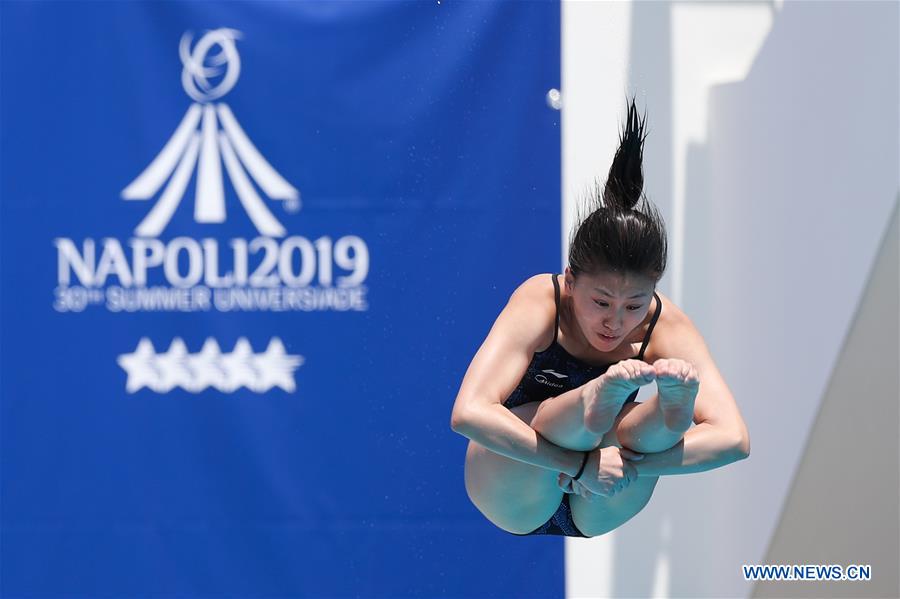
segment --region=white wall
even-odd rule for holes
[[[576,196],[595,176],[606,176],[629,94],[636,93],[640,109],[648,108],[650,131],[645,150],[645,191],[661,210],[670,229],[670,268],[660,287],[695,320],[738,402],[752,434],[752,458],[713,472],[662,479],[647,509],[614,533],[590,540],[567,539],[567,595],[571,597],[748,597],[753,584],[744,580],[739,567],[764,561],[829,380],[858,305],[898,194],[898,145],[898,3],[886,2],[672,2],[563,2],[563,151],[564,239],[568,239]],[[846,451],[845,440],[835,439],[832,451]],[[821,481],[823,494],[833,481]]]

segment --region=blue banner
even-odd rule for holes
[[[560,121],[545,95],[560,84],[559,3],[466,2],[198,3],[7,2],[0,4],[0,227],[0,360],[2,364],[2,595],[12,597],[246,597],[551,596],[563,593],[562,539],[513,537],[494,527],[469,502],[462,483],[466,440],[449,429],[450,410],[465,369],[513,289],[532,273],[557,271],[560,261]]]

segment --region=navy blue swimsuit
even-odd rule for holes
[[[525,374],[513,392],[502,404],[508,408],[557,396],[571,389],[576,388],[605,373],[612,364],[600,366],[592,366],[569,354],[558,342],[560,291],[556,273],[552,277],[555,292],[556,316],[553,342],[546,350],[535,353]],[[564,494],[559,507],[547,522],[527,535],[536,535],[545,534],[580,537],[587,537],[574,525],[569,504],[569,494]],[[652,332],[660,314],[662,304],[658,295],[654,292],[657,302],[657,306],[648,328],[639,353],[634,359],[642,360]],[[638,391],[634,390],[625,403],[635,401]]]

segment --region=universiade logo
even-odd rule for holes
[[[216,339],[208,338],[199,353],[190,354],[181,338],[175,338],[165,353],[157,354],[150,340],[142,337],[133,353],[119,355],[117,362],[127,373],[126,392],[133,393],[145,387],[158,393],[167,393],[178,386],[192,393],[198,393],[209,387],[228,393],[243,387],[257,393],[263,393],[276,386],[287,392],[295,391],[294,371],[304,362],[303,356],[287,354],[281,340],[277,337],[271,339],[265,352],[256,355],[246,338],[240,338],[231,352],[222,353]]]
[[[183,34],[179,46],[184,90],[193,101],[182,119],[165,144],[143,171],[127,185],[116,183],[124,200],[154,202],[127,240],[108,234],[101,238],[60,236],[53,239],[57,250],[57,279],[53,307],[58,312],[78,313],[96,307],[117,313],[158,312],[343,312],[368,310],[366,282],[371,265],[367,241],[356,234],[322,234],[311,237],[289,233],[270,211],[278,200],[287,213],[300,209],[300,193],[273,168],[247,136],[231,109],[221,100],[235,86],[242,68],[236,44],[241,35],[236,29],[218,28],[205,32],[194,44],[190,32]],[[226,227],[218,227],[219,235],[209,231],[199,238],[182,229],[173,237],[164,236],[173,216],[189,195],[194,195],[193,216],[197,223],[223,223],[226,219],[226,204],[232,214],[239,202],[257,230],[256,237],[223,237]],[[344,227],[344,221],[339,217],[328,227]],[[125,175],[130,181],[138,168]],[[195,176],[195,190],[187,189]],[[268,110],[262,110],[263,121],[268,119]]]
[[[158,201],[134,231],[140,237],[156,237],[162,232],[181,202],[195,166],[197,170],[194,217],[197,223],[222,223],[226,220],[225,198],[221,165],[223,161],[233,187],[246,213],[261,234],[270,237],[282,237],[287,233],[257,193],[249,177],[272,199],[290,202],[285,205],[295,212],[300,206],[300,194],[266,160],[249,139],[226,103],[212,103],[227,94],[236,83],[240,72],[240,58],[234,41],[240,37],[240,32],[233,29],[221,28],[205,33],[191,50],[191,33],[185,33],[180,40],[179,53],[183,66],[181,78],[185,91],[194,101],[171,137],[156,157],[137,178],[122,191],[121,195],[124,200],[149,200],[169,180]],[[215,47],[221,48],[218,53],[210,54]]]

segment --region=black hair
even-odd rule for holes
[[[578,223],[570,243],[569,266],[574,276],[583,273],[594,274],[607,270],[623,273],[635,273],[659,280],[666,269],[667,247],[665,223],[655,206],[643,194],[642,163],[646,113],[640,120],[632,97],[624,129],[619,138],[619,146],[612,162],[605,187],[596,182],[579,210]],[[585,210],[593,210],[584,218]]]

